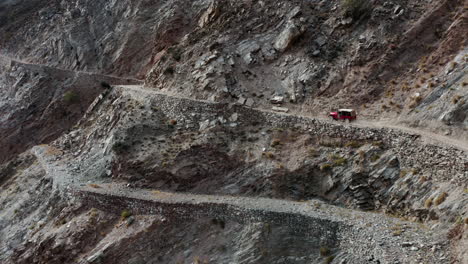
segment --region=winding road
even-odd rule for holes
[[[340,123],[340,125],[349,126],[353,126],[363,128],[385,128],[398,130],[405,133],[420,135],[424,142],[445,146],[449,146],[468,152],[468,142],[446,136],[415,128],[406,127],[404,126],[383,121],[377,121],[359,120],[352,123]],[[210,104],[217,104],[214,102],[203,100],[196,100],[196,99],[180,97],[159,92],[144,87],[140,85],[118,85],[118,87],[136,92],[139,92],[143,94],[158,94],[173,97],[175,98]],[[302,115],[294,113],[282,113],[260,108],[253,108],[256,110],[264,112],[274,113],[280,115],[304,117],[305,118],[312,118],[327,122],[337,122],[335,121],[330,121],[329,119],[321,117],[309,115]]]
[[[382,121],[358,120],[357,122],[350,124],[345,124],[347,125],[365,128],[385,128],[398,130],[407,133],[420,135],[422,139],[426,142],[441,145],[446,145],[468,152],[468,142],[464,140],[460,140],[450,137],[415,128],[412,128],[398,124]],[[151,93],[160,94],[177,98],[213,104],[212,102],[201,100],[197,100],[189,98],[185,98],[158,92],[155,89],[153,90],[146,88],[141,85],[118,85],[118,87],[131,90],[145,94],[146,93]],[[44,65],[31,63],[6,56],[0,54],[0,62],[14,62],[33,66],[53,68],[55,67]],[[313,118],[329,122],[332,122],[327,119],[319,116],[305,115],[294,113],[281,113],[275,112],[275,114]],[[76,72],[86,74],[93,74],[134,81],[137,82],[141,82],[141,80],[116,76],[115,76],[83,71],[74,71]],[[273,111],[265,109],[256,108],[256,110],[267,112],[273,112]],[[63,69],[56,68],[63,71]],[[64,70],[67,71],[72,71],[70,70]]]

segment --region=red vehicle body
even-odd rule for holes
[[[339,120],[351,122],[351,121],[356,120],[357,116],[355,110],[351,109],[339,109],[338,111],[334,112],[330,112],[329,116],[335,120]]]

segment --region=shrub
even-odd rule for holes
[[[77,93],[73,91],[68,91],[63,95],[63,99],[66,103],[71,104],[75,103],[79,101],[79,97]]]
[[[394,230],[392,234],[394,236],[400,236],[402,234],[403,230],[399,229],[398,230]]]
[[[444,202],[448,196],[449,195],[445,192],[441,193],[434,201],[434,204],[437,206]]]
[[[347,159],[342,157],[341,157],[337,159],[336,159],[333,161],[335,166],[342,166],[346,164],[347,163]]]
[[[121,214],[122,219],[125,219],[131,216],[133,214],[128,210],[126,209],[122,211]]]
[[[111,88],[111,85],[108,83],[104,81],[103,80],[100,84],[102,88],[109,89]]]
[[[356,20],[360,18],[369,14],[371,10],[371,6],[369,0],[344,0],[342,1],[342,5],[344,12],[345,17],[350,17]]]
[[[329,264],[334,260],[334,256],[329,256],[325,258],[324,262],[325,264]]]
[[[320,247],[319,252],[320,250],[320,255],[323,256],[329,256],[330,254],[330,250],[326,247]]]
[[[276,139],[272,141],[271,146],[274,147],[275,147],[281,144],[281,141],[278,139]]]
[[[371,158],[371,161],[374,162],[380,159],[380,155],[376,154],[377,155],[373,155]]]
[[[452,98],[452,102],[453,104],[457,104],[460,100],[462,97],[463,96],[457,95]]]
[[[332,167],[332,165],[328,163],[324,163],[326,164],[322,164],[320,167],[320,170],[324,171],[325,170],[330,170]]]
[[[383,148],[384,147],[384,143],[381,141],[376,141],[372,142],[372,145],[376,147]]]
[[[122,142],[117,142],[113,145],[112,149],[115,153],[120,154],[127,152],[130,147],[130,146]]]
[[[308,151],[309,157],[316,157],[320,156],[320,155],[315,148],[310,148]]]
[[[166,68],[163,73],[165,75],[173,75],[175,72],[174,68],[170,66]]]
[[[362,144],[356,141],[351,141],[347,143],[346,142],[345,147],[358,148],[362,146]]]
[[[365,155],[366,153],[362,150],[361,149],[358,153],[360,160],[364,160],[365,159]]]
[[[428,197],[430,198],[426,199],[425,203],[425,207],[428,208],[430,208],[432,206],[433,202],[433,198],[432,197]]]
[[[400,172],[400,177],[402,178],[406,176],[408,174],[408,170],[404,169],[403,168]]]
[[[265,155],[266,157],[270,159],[274,159],[275,157],[274,153],[270,152],[266,152]]]

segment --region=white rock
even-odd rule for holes
[[[273,111],[286,113],[290,110],[288,108],[282,107],[273,107],[272,109]]]
[[[274,104],[282,104],[284,101],[284,97],[282,96],[274,96],[274,97],[270,99],[270,102]]]
[[[247,99],[243,97],[240,97],[237,103],[241,105],[244,105],[246,103]]]
[[[239,114],[235,113],[234,114],[233,113],[229,119],[231,122],[236,122],[238,119],[238,115]]]
[[[290,20],[291,21],[288,21],[285,27],[282,32],[278,35],[275,42],[274,43],[274,48],[279,51],[283,52],[290,46],[293,41],[303,33],[303,30],[297,26],[296,26],[294,22]]]

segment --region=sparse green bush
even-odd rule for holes
[[[347,159],[342,157],[339,158],[334,160],[333,161],[334,165],[337,166],[342,166],[346,164],[347,163]]]
[[[122,219],[125,219],[131,216],[133,214],[128,210],[126,209],[122,211],[121,214]]]
[[[320,167],[320,170],[324,171],[325,170],[330,170],[332,167],[332,165],[328,163],[324,163],[326,164],[322,164]]]
[[[380,159],[380,155],[376,154],[377,155],[374,155],[370,158],[372,162],[374,162]]]
[[[73,104],[79,101],[79,95],[74,91],[67,91],[63,96],[63,100],[68,104]]]
[[[334,154],[335,155],[330,155],[329,159],[333,164],[335,166],[342,166],[346,164],[347,163],[347,159],[338,155]]]
[[[350,17],[356,20],[357,20],[362,17],[365,16],[369,15],[371,11],[371,5],[369,0],[342,0],[342,5],[345,17]]]
[[[351,141],[347,143],[346,142],[345,147],[358,148],[362,146],[362,144],[356,141]]]

